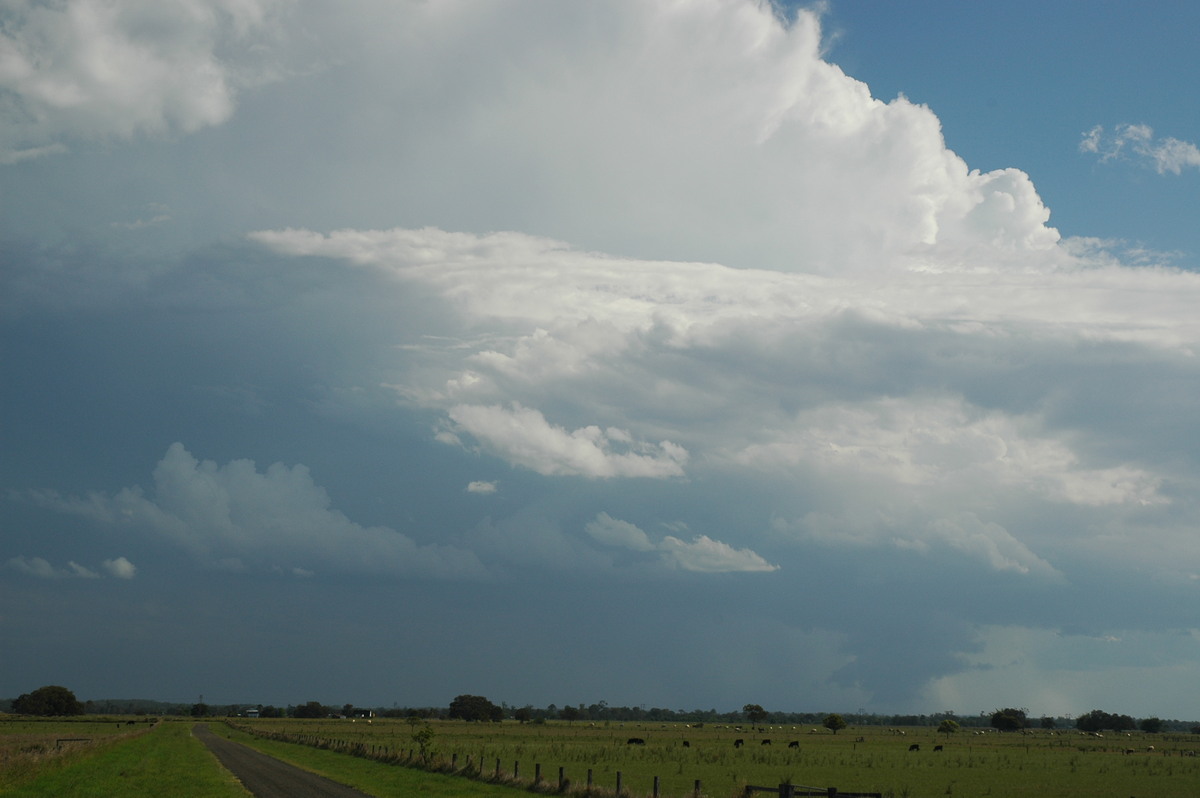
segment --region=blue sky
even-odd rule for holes
[[[748,0],[586,3],[356,2],[337,11],[295,0],[200,1],[173,7],[77,1],[9,4],[0,9],[0,637],[0,696],[63,683],[85,698],[440,705],[465,692],[521,706],[591,702],[697,708],[970,713],[1020,705],[1036,715],[1103,711],[1194,720],[1200,650],[1196,326],[1200,118],[1188,98],[1200,71],[1190,40],[1200,13],[1186,5],[851,3],[777,10]]]

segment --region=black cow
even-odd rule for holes
[[[686,740],[684,740],[682,744],[683,747],[690,747],[690,742]]]
[[[763,739],[760,744],[763,745],[771,745],[772,743],[770,739]]]
[[[788,747],[791,748],[799,748],[799,744],[798,741],[792,741],[788,743]]]
[[[742,739],[736,739],[734,742],[734,746],[735,748],[739,748],[743,746],[744,744],[744,740]]]
[[[937,752],[942,751],[944,750],[943,745],[934,745],[933,751]]]
[[[911,751],[919,751],[920,747],[918,743],[914,743],[909,746],[908,750]]]
[[[629,738],[627,741],[627,745],[646,745],[644,738]]]

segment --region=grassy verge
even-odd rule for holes
[[[422,771],[401,766],[386,764],[331,751],[290,743],[264,740],[230,728],[221,722],[213,722],[208,725],[216,733],[307,770],[314,772],[372,795],[383,796],[426,796],[432,798],[516,798],[529,795],[529,791],[459,777]]]
[[[85,757],[48,764],[34,775],[2,790],[4,796],[14,798],[102,798],[112,796],[158,798],[246,798],[249,794],[190,733],[191,722],[165,722],[145,734],[104,745]]]

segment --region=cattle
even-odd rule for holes
[[[646,745],[644,738],[629,738],[627,741],[627,745]]]
[[[765,746],[767,745],[771,745],[772,743],[771,739],[763,739],[760,744]]]
[[[1133,754],[1135,753],[1135,749],[1131,748],[1128,748],[1124,749],[1124,754],[1129,755]]]
[[[789,748],[799,748],[799,744],[798,741],[791,741],[787,744]]]
[[[909,746],[908,750],[911,751],[918,751],[920,750],[920,746],[918,743],[914,743]]]
[[[682,743],[682,747],[690,747],[690,742],[686,740],[685,739]]]
[[[744,744],[744,740],[742,739],[736,739],[734,742],[734,746],[735,748],[739,748],[743,746]]]
[[[935,745],[933,749],[934,752],[939,752],[944,750],[943,745],[938,744],[940,745]]]

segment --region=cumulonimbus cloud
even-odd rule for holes
[[[57,4],[17,0],[0,7],[0,164],[63,151],[66,140],[82,140],[164,132],[172,128],[187,132],[226,121],[233,112],[237,90],[243,77],[228,56],[233,48],[251,49],[276,10],[291,0],[189,0],[167,3],[146,3],[133,0],[66,0]]]

